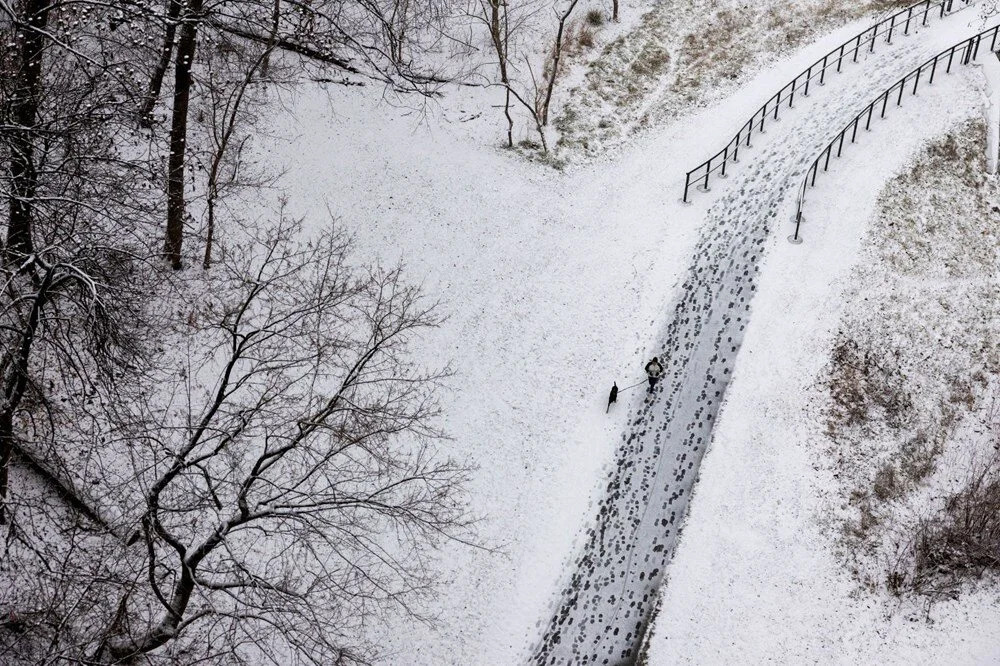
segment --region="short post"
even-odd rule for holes
[[[795,224],[795,228],[794,233],[787,239],[793,244],[802,244],[802,239],[799,234],[801,224],[803,220],[801,199],[798,204],[797,213],[793,216],[792,220]]]

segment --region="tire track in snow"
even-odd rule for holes
[[[658,355],[667,358],[665,378],[633,415],[616,456],[616,464],[599,504],[596,524],[587,531],[585,545],[531,661],[537,665],[596,664],[615,666],[634,663],[680,530],[697,473],[741,345],[760,264],[773,225],[783,232],[789,225],[776,216],[786,197],[793,196],[807,163],[871,99],[901,77],[925,53],[937,52],[929,45],[913,42],[872,55],[851,74],[816,90],[793,114],[784,109],[781,123],[769,123],[766,133],[778,135],[761,150],[749,152],[731,177],[735,183],[708,211],[708,220],[662,337]]]

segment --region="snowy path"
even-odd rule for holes
[[[734,171],[723,195],[709,208],[703,234],[661,339],[660,356],[667,359],[665,381],[639,404],[617,454],[617,464],[599,504],[597,524],[588,531],[586,545],[532,661],[537,664],[633,664],[681,527],[693,486],[742,341],[763,253],[773,226],[783,237],[789,225],[777,215],[799,184],[804,165],[869,101],[925,58],[975,31],[960,20],[944,29],[904,41],[872,55],[796,104],[795,111],[782,110],[782,122],[769,124],[768,133]],[[859,133],[859,145],[849,150],[864,151],[864,137]]]

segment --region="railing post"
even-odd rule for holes
[[[810,66],[807,71],[804,91],[803,96],[807,97],[809,89],[811,79],[811,75],[812,67]]]
[[[827,147],[826,154],[826,159],[824,165],[824,172],[828,171],[828,168],[831,157],[832,151],[832,143]]]
[[[825,84],[825,71],[827,67],[827,60],[828,56],[824,56],[823,60],[822,65],[821,75],[819,83],[821,86]]]
[[[905,85],[906,78],[904,77],[899,83],[899,93],[897,102],[897,106],[901,106],[901,101],[903,96]]]
[[[921,66],[917,71],[915,76],[913,89],[912,94],[914,95],[916,94],[919,81],[922,70]]]
[[[839,140],[838,152],[837,157],[839,158],[841,157],[844,141],[846,134],[846,128],[840,133]]]
[[[709,179],[711,171],[711,160],[709,160],[706,165],[706,173],[704,177],[704,181],[701,187],[702,191],[709,192]]]
[[[837,67],[837,72],[840,73],[841,69],[844,52],[845,45],[842,44],[840,48]]]
[[[910,22],[912,17],[913,8],[911,5],[908,10],[907,18],[904,31],[904,35],[908,35],[908,31],[910,26]]]
[[[878,24],[877,23],[873,30],[873,34],[871,40],[869,52],[872,53],[874,52],[874,48],[877,37]]]
[[[684,203],[688,203],[688,198],[690,185],[691,171],[686,174],[684,193],[682,200]]]
[[[858,55],[860,47],[861,41],[861,35],[859,34],[856,39],[857,43],[854,51],[853,62],[857,62]]]
[[[852,133],[852,137],[851,142],[852,144],[856,142],[856,137],[859,123],[860,119],[860,115],[854,119],[854,127]]]
[[[788,104],[789,108],[793,108],[794,97],[797,80],[797,76],[791,86],[789,98],[789,102]]]
[[[932,85],[936,69],[937,61],[938,63],[939,56],[936,56],[933,61],[931,73],[928,83],[930,85]]]
[[[800,199],[797,206],[797,211],[794,218],[795,228],[793,235],[789,236],[788,241],[794,244],[800,244],[802,240],[799,235],[800,226],[803,218],[802,213],[802,200]]]
[[[819,158],[814,162],[812,168],[813,173],[811,186],[815,188],[815,183],[817,175],[818,169],[818,162]]]
[[[874,104],[870,104],[867,110],[868,116],[866,122],[866,131],[870,131],[870,126],[874,105]]]
[[[925,0],[925,6],[924,15],[922,21],[922,25],[926,27],[928,15],[930,7],[930,0]]]
[[[724,150],[722,168],[721,167],[720,177],[725,178],[726,176],[726,171],[727,165],[729,158],[729,147],[728,144]]]
[[[886,110],[889,91],[888,89],[884,94],[883,99],[883,103],[881,112],[880,117],[883,118],[885,117]]]
[[[888,33],[887,44],[891,44],[891,40],[895,23],[895,15],[892,15],[890,25]]]
[[[978,52],[981,40],[981,34],[975,38],[975,45],[972,57],[972,60],[976,60],[978,56]]]
[[[952,65],[954,55],[957,47],[953,46],[950,51],[949,54],[948,64],[945,72],[950,74],[950,70]]]
[[[998,35],[998,31],[1000,31],[1000,26],[996,26],[993,31],[993,36],[990,49],[991,53],[995,52],[996,43]]]

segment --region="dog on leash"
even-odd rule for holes
[[[611,390],[609,396],[606,412],[607,413],[609,412],[611,404],[616,403],[619,390],[615,381]]]

